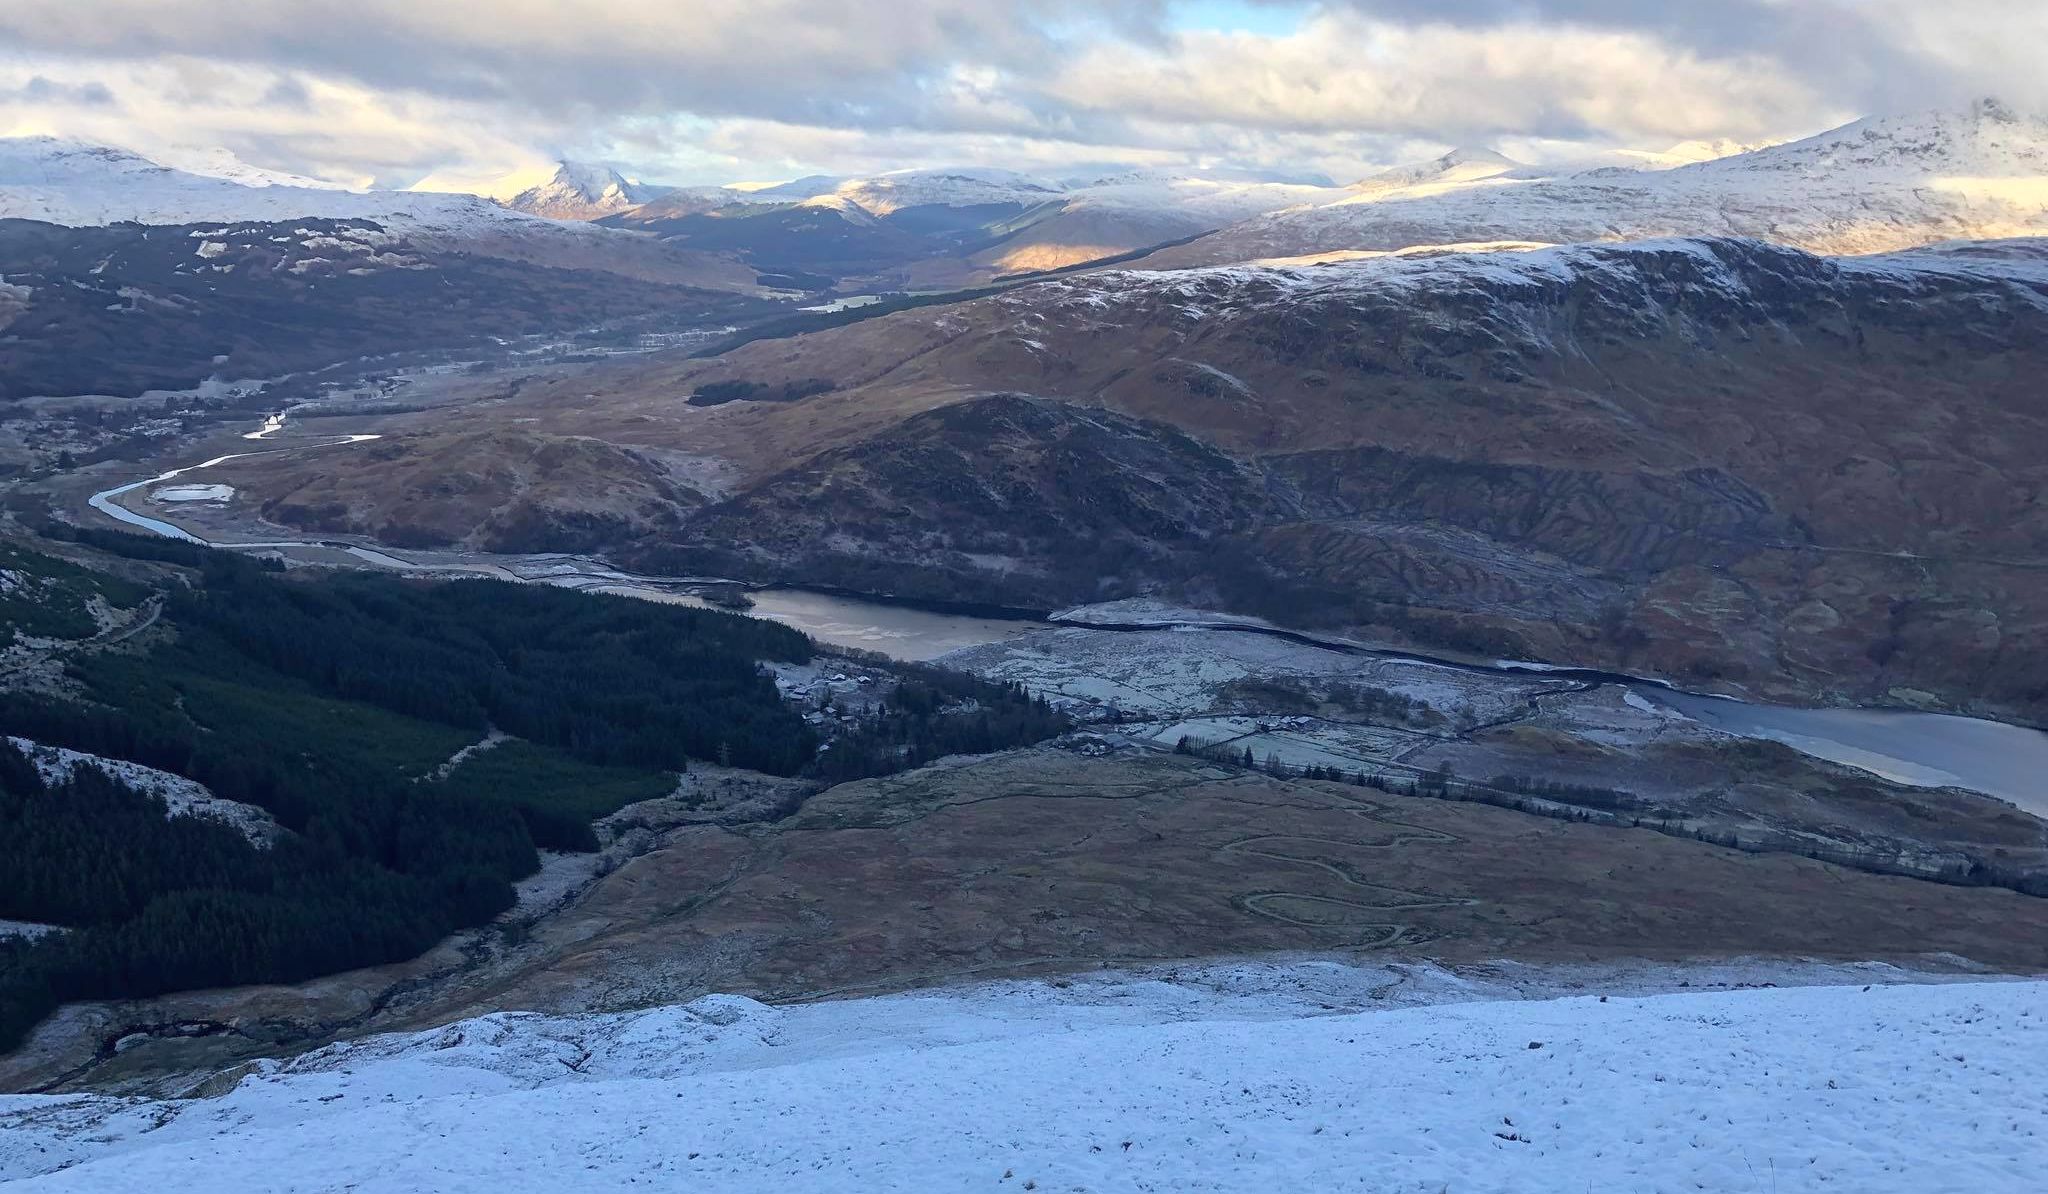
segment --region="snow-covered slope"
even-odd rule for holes
[[[256,187],[280,186],[331,191],[344,191],[348,188],[339,183],[253,166],[241,160],[228,150],[218,147],[186,147],[154,151],[153,164],[188,173]]]
[[[519,191],[506,202],[514,210],[554,219],[575,220],[592,220],[634,208],[667,195],[673,188],[643,184],[628,178],[609,166],[563,161],[548,181]]]
[[[991,168],[952,168],[899,171],[841,182],[831,193],[874,215],[886,215],[903,208],[934,205],[961,207],[1001,204],[1029,206],[1062,198],[1066,190],[1060,184],[1011,171]]]
[[[303,218],[362,218],[399,220],[418,227],[446,230],[499,230],[513,223],[532,220],[475,196],[393,191],[354,192],[327,186],[288,185],[284,177],[245,168],[226,178],[171,168],[123,150],[46,137],[0,138],[0,218],[20,218],[73,226],[90,226],[124,222],[159,224],[288,220]]]
[[[1597,301],[1610,326],[1663,335],[1711,335],[1731,313],[1769,313],[1808,287],[1843,295],[1867,290],[1891,305],[1914,302],[1943,288],[1998,287],[2038,309],[2048,310],[2048,239],[1966,242],[1860,257],[1827,258],[1751,239],[1661,238],[1623,244],[1426,246],[1396,251],[1362,251],[1315,264],[1236,265],[1175,270],[1114,270],[1037,283],[983,301],[1018,314],[1002,334],[1044,336],[1049,319],[1115,328],[1136,324],[1143,310],[1166,310],[1192,326],[1243,314],[1291,315],[1324,323],[1331,308],[1403,310],[1412,336],[1439,333],[1473,337],[1509,351],[1552,352],[1571,348],[1552,342],[1561,333],[1555,312],[1569,300],[1581,312]]]
[[[1482,147],[1460,147],[1427,162],[1393,168],[1368,177],[1355,184],[1352,190],[1365,195],[1379,195],[1429,186],[1450,187],[1484,181],[1529,169],[1525,165],[1495,151]]]
[[[1828,986],[1483,1003],[1325,1014],[1320,997],[1338,965],[1305,963],[1258,994],[1169,981],[1082,979],[1066,990],[1038,982],[778,1008],[727,995],[639,1014],[553,1019],[512,1013],[263,1064],[220,1097],[172,1103],[63,1096],[0,1098],[0,1172],[25,1190],[171,1194],[181,1191],[518,1192],[646,1188],[700,1191],[1173,1190],[1580,1191],[1586,1190],[2015,1191],[2037,1188],[2048,1154],[2040,1091],[2048,1081],[2048,982]]]
[[[1446,190],[1360,192],[1337,202],[1247,219],[1189,246],[1167,251],[1150,264],[1175,267],[1425,244],[1512,240],[1556,243],[1679,235],[1755,236],[1831,254],[1876,252],[1962,238],[1986,239],[2048,234],[2048,120],[1987,100],[1959,110],[1863,120],[1806,140],[1666,169],[1608,168],[1542,178],[1517,170]]]

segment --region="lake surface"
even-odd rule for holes
[[[1727,733],[1779,742],[1811,755],[1865,770],[1897,782],[1915,786],[1958,786],[2003,798],[2038,816],[2048,817],[2048,732],[1977,719],[1906,711],[1796,708],[1748,703],[1644,686],[1638,695]]]
[[[747,614],[789,625],[828,645],[878,652],[899,660],[918,662],[931,660],[957,649],[1005,641],[1051,627],[1048,623],[939,613],[805,590],[767,590],[749,593],[754,604]],[[619,585],[594,590],[706,608],[717,608],[697,598],[637,586]]]
[[[1908,711],[1804,708],[1751,703],[1683,692],[1646,681],[1629,685],[1638,694],[1715,729],[1741,737],[1777,741],[1811,756],[1854,767],[1909,786],[1966,788],[2003,799],[2048,819],[2048,732],[1977,719]],[[855,598],[796,590],[755,592],[753,614],[790,625],[826,643],[876,651],[904,660],[927,661],[959,648],[1005,641],[1051,626],[1046,623],[961,616],[879,604]],[[1493,669],[1456,663],[1462,670],[1495,670],[1508,675],[1535,670],[1529,665],[1505,662]],[[1190,633],[1260,633],[1257,629],[1216,627]],[[1579,674],[1576,669],[1542,668],[1562,674]]]
[[[1855,767],[1908,786],[1967,788],[2003,799],[2048,819],[2048,732],[1977,719],[1908,711],[1803,708],[1757,704],[1683,692],[1645,681],[1629,686],[1640,695],[1713,728],[1738,736],[1779,742],[1812,756]],[[1047,623],[951,615],[880,604],[850,597],[797,590],[772,590],[752,594],[756,604],[751,613],[789,625],[829,644],[875,651],[903,660],[928,661],[955,649],[1010,640],[1051,626]],[[1463,670],[1496,670],[1506,675],[1537,670],[1531,665],[1505,662],[1492,669],[1456,663]],[[1260,633],[1254,628],[1213,627],[1190,633]],[[1579,674],[1576,669],[1542,668],[1546,673]],[[634,594],[676,599],[671,595],[641,591]]]

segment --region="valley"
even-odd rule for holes
[[[1879,755],[1808,735],[1779,746],[1771,708],[1716,700],[1752,720],[1733,736],[1681,691],[1604,672],[1385,650],[1144,600],[1076,608],[1036,621],[875,604],[847,596],[774,589],[752,591],[753,612],[844,648],[936,662],[1045,696],[1082,726],[1054,747],[939,763],[901,778],[830,787],[699,765],[685,790],[630,804],[598,821],[599,855],[551,862],[515,908],[411,961],[297,985],[72,1006],[40,1030],[4,1073],[13,1087],[166,1089],[256,1056],[511,1007],[559,1013],[631,1008],[732,988],[787,999],[1174,958],[1333,950],[1471,964],[1505,956],[1540,962],[1742,953],[2032,969],[2023,921],[2048,877],[2048,843],[2037,790],[2007,786],[2048,739],[2029,729],[1979,769],[1944,718],[1909,716]],[[729,578],[645,576],[575,556],[413,551],[381,544],[229,538],[256,553],[418,575],[485,575],[697,606]],[[338,470],[375,442],[302,437],[289,416],[247,433],[286,453],[323,453]],[[1588,915],[1575,871],[1604,872],[1615,919]],[[213,539],[220,526],[180,501],[161,508]],[[1078,854],[1059,830],[1082,808],[1091,830]],[[1920,757],[1944,757],[1962,774],[1915,772]],[[1869,918],[1843,920],[1844,884]]]
[[[350,424],[385,437],[341,471],[305,467],[303,456],[252,457],[224,470],[246,519],[430,550],[601,552],[631,571],[839,588],[919,600],[1047,609],[1144,594],[1382,642],[1661,675],[1693,688],[1780,702],[1902,705],[2039,724],[2044,700],[2032,659],[2048,626],[2037,443],[2048,431],[2026,380],[2048,313],[2037,245],[2022,241],[1866,258],[1821,258],[1741,241],[1675,241],[1628,247],[1429,256],[1293,270],[1103,273],[698,357],[670,354],[530,381],[450,387],[444,403]],[[691,404],[690,394],[731,381],[814,389],[795,400]]]
[[[1186,1049],[1186,1078],[1284,1121],[1334,1097],[1279,1054],[1423,1027],[1371,1063],[1456,1093],[1426,1164],[1264,1134],[1325,1184],[1396,1170],[1435,1190],[1450,1157],[1484,1189],[1529,1173],[1713,1187],[1733,1163],[1648,1164],[1622,1143],[1537,1153],[1578,1111],[1490,1104],[1465,1089],[1552,1063],[1616,1106],[1705,1107],[1785,1066],[1786,1034],[1837,1043],[1798,1101],[1833,1116],[1870,1087],[1902,1124],[1899,1025],[1946,1042],[1940,1074],[2027,1073],[2048,925],[2048,119],[1993,100],[1862,120],[1802,139],[1541,158],[1475,144],[1343,177],[1257,165],[920,166],[725,185],[668,186],[571,158],[443,194],[438,174],[356,186],[32,136],[0,138],[0,1150],[0,1181],[189,1185],[200,1146],[293,1150],[337,1123],[363,1128],[363,1189],[430,1183],[442,1124],[540,1107],[608,1178],[685,1171],[598,1122],[685,1134],[715,1120],[698,1079],[749,1092],[731,1123],[790,1118],[780,1074],[886,1055],[874,1099],[937,1089],[931,1048],[1001,1071],[997,1048]],[[770,1141],[713,1176],[833,1190],[844,1161]],[[1140,1131],[1043,1168],[1116,1189]],[[1995,1183],[2037,1150],[2014,1109],[1980,1168]],[[981,1140],[953,1172],[1011,1184]],[[1178,1160],[1148,1174],[1159,1188],[1204,1188]],[[1944,1104],[1941,1132],[1974,1142],[1982,1125]],[[1727,1132],[1686,1122],[1690,1152],[1727,1147]],[[1205,1053],[1197,1034],[1239,1042],[1253,1062]],[[1967,1077],[2016,1108],[2023,1082]]]
[[[1057,615],[1064,630],[1051,636],[1071,657],[1015,641],[1043,637],[1044,625],[1011,615],[995,619],[870,603],[848,595],[773,589],[756,591],[745,602],[755,616],[782,622],[827,643],[919,661],[962,651],[972,670],[1121,716],[1132,713],[1172,714],[1202,711],[1219,695],[1211,688],[1164,699],[1153,693],[1158,679],[1112,680],[1131,661],[1157,661],[1155,647],[1107,638],[1100,649],[1074,642],[1080,632],[1140,633],[1149,625],[1170,636],[1266,635],[1338,656],[1327,667],[1357,675],[1357,657],[1378,655],[1382,667],[1409,664],[1418,672],[1455,670],[1504,682],[1513,677],[1582,684],[1590,693],[1618,685],[1636,709],[1648,703],[1742,737],[1780,741],[1823,759],[1917,786],[1971,788],[2048,814],[2048,797],[2034,781],[2048,770],[2048,733],[1989,722],[1912,712],[1799,711],[1735,701],[1706,701],[1663,679],[1645,680],[1548,663],[1517,666],[1401,653],[1290,632],[1258,620],[1180,611],[1144,600],[1075,609]],[[535,581],[595,592],[710,606],[696,594],[745,583],[720,576],[664,577],[624,573],[603,562],[572,557],[426,553],[398,556],[386,545],[314,540],[236,539],[204,542],[265,552],[346,553],[359,562],[409,573],[466,574]],[[118,501],[122,494],[184,475],[176,470],[94,495],[90,504],[98,511],[156,534],[191,537],[184,527],[129,510]],[[361,435],[258,451],[286,454],[351,447],[377,438]],[[1317,764],[1349,770],[1384,759],[1342,753],[1311,755]],[[1242,675],[1260,682],[1292,675],[1286,666],[1266,657]],[[289,426],[285,416],[274,416],[244,439],[271,441]],[[1182,725],[1222,734],[1211,745],[1240,742],[1229,723],[1217,726]],[[1198,647],[1196,672],[1212,667],[1222,648]],[[1571,759],[1571,772],[1587,775],[1588,759]],[[198,466],[214,468],[238,458],[232,453]],[[1002,645],[997,655],[971,650],[985,643]],[[1561,718],[1569,734],[1575,718]],[[1636,760],[1614,772],[1627,775]],[[1253,716],[1278,712],[1254,707]]]

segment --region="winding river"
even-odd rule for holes
[[[1109,631],[1180,630],[1274,635],[1327,650],[1386,657],[1471,671],[1523,674],[1536,672],[1595,684],[1624,684],[1641,699],[1736,736],[1777,741],[1803,752],[1913,786],[1956,786],[1990,794],[2048,818],[2048,732],[1986,720],[1900,710],[1824,709],[1777,706],[1685,692],[1658,681],[1597,670],[1511,662],[1478,664],[1354,644],[1272,627],[1218,623],[1099,623],[1062,618],[1062,625]],[[93,494],[89,505],[110,518],[153,533],[225,549],[333,549],[375,566],[401,571],[479,574],[697,606],[708,604],[676,587],[715,578],[635,577],[592,562],[545,556],[500,563],[408,560],[377,548],[333,540],[209,541],[165,520],[129,510],[117,498],[249,455],[348,447],[380,437],[356,434],[217,457]],[[1049,623],[1027,619],[945,613],[815,591],[779,588],[752,592],[752,614],[792,626],[829,645],[874,651],[907,661],[928,661],[960,648],[1004,641],[1049,628]],[[266,442],[285,428],[287,413],[277,413],[243,439]]]

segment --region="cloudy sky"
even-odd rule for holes
[[[2048,110],[2048,0],[702,0],[5,0],[0,5],[0,135],[50,133],[153,151],[219,146],[256,165],[357,184],[478,179],[562,156],[615,161],[659,182],[713,182],[944,164],[990,164],[1033,170],[1122,161],[1349,177],[1458,144],[1487,144],[1531,160],[1561,160],[1597,147],[1661,148],[1686,139],[1767,140],[1807,134],[1868,112],[1910,111],[1995,94],[2023,107]]]

